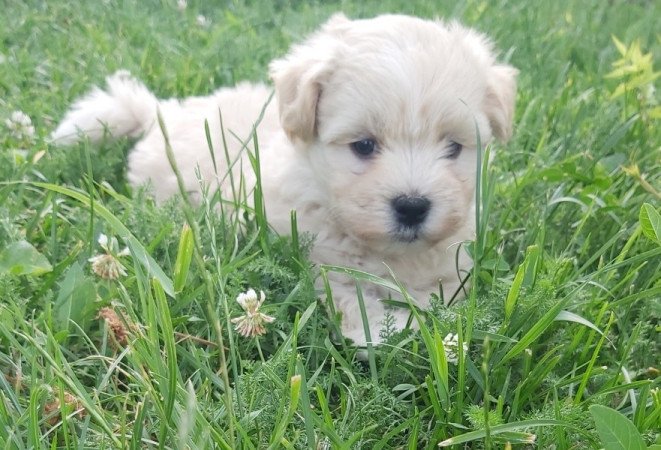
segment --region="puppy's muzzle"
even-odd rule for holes
[[[415,196],[401,195],[391,200],[391,203],[397,223],[402,226],[408,228],[413,228],[417,227],[423,223],[428,215],[431,206],[431,202],[428,198],[421,196]]]

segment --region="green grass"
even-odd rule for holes
[[[224,2],[193,1],[181,12],[174,0],[73,2],[4,0],[0,42],[0,448],[437,448],[437,444],[476,448],[528,447],[534,435],[538,448],[639,448],[660,443],[659,344],[661,250],[658,211],[661,187],[661,133],[652,66],[660,51],[658,2],[593,1],[531,2],[505,0],[454,2],[387,0],[381,2],[236,0]],[[481,225],[478,240],[470,247],[476,262],[469,299],[447,309],[435,300],[430,311],[419,313],[420,333],[384,331],[388,343],[361,354],[337,338],[337,324],[320,303],[314,283],[320,271],[305,260],[310,236],[278,237],[267,230],[260,205],[244,205],[249,220],[244,224],[210,197],[198,208],[176,200],[158,208],[144,191],[131,191],[125,180],[125,162],[130,142],[59,149],[48,144],[47,137],[72,100],[119,68],[128,68],[162,97],[204,94],[243,79],[264,80],[268,62],[340,9],[354,18],[389,12],[456,18],[493,36],[502,56],[520,70],[515,133],[510,143],[489,149],[497,155],[481,180]],[[230,319],[241,313],[235,297],[250,287],[266,292],[263,312],[277,318],[263,338],[250,340],[235,333]],[[117,281],[102,280],[92,272],[88,259],[101,251],[96,241],[100,232],[117,238],[132,254],[121,258],[128,274]],[[34,138],[13,135],[3,122],[17,109],[30,116],[36,131]],[[355,272],[358,282],[397,285],[397,280],[375,280]],[[450,332],[458,335],[459,344],[450,350],[443,341]],[[98,316],[104,306],[117,313],[113,323]],[[631,71],[613,73],[619,61],[632,63]],[[636,44],[652,60],[636,57]],[[623,57],[613,36],[630,51]],[[196,22],[200,13],[210,21],[205,27]]]

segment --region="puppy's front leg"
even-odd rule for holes
[[[329,279],[332,293],[333,302],[337,311],[341,313],[341,325],[343,336],[350,339],[358,346],[364,347],[368,341],[366,336],[355,283],[354,281],[338,280]],[[381,342],[380,332],[382,331],[386,307],[382,301],[383,295],[376,287],[361,286],[361,290],[365,307],[370,334],[370,343],[377,344]],[[394,319],[394,327],[399,330],[405,328],[409,317],[409,311],[401,308],[394,308],[389,310],[390,314]]]

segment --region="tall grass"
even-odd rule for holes
[[[14,110],[24,111],[33,121],[35,136],[4,126],[0,137],[0,447],[4,448],[435,448],[439,445],[457,448],[643,448],[659,442],[658,337],[661,255],[659,111],[654,66],[659,47],[655,17],[661,12],[656,2],[478,2],[387,1],[381,2],[190,2],[182,9],[174,1],[30,2],[5,1],[0,53],[0,120],[10,119]],[[306,256],[313,237],[298,234],[293,214],[291,237],[276,236],[269,228],[259,188],[249,193],[242,179],[233,179],[231,200],[207,192],[196,206],[182,198],[156,206],[146,190],[130,190],[124,178],[128,141],[62,149],[51,146],[46,137],[72,100],[118,68],[128,68],[164,97],[202,94],[243,79],[264,79],[266,64],[338,9],[356,18],[386,12],[457,18],[493,36],[501,56],[521,70],[515,134],[511,142],[488,149],[494,160],[480,175],[478,240],[466,246],[475,259],[467,300],[445,307],[440,294],[432,294],[432,307],[426,312],[407,304],[420,331],[395,331],[387,322],[382,332],[385,344],[359,350],[341,339],[331,291],[317,291],[331,271],[342,271],[356,278],[358,302],[364,286],[374,282],[408,297],[395,276],[387,280],[346,268],[312,266]],[[249,288],[266,292],[262,312],[277,318],[263,337],[245,338],[235,333],[231,319],[243,314],[235,298]],[[101,233],[116,238],[131,256],[116,256],[127,273],[116,281],[99,278],[87,259],[105,252],[96,241]],[[245,142],[254,168],[259,166],[259,141]],[[233,162],[226,156],[215,161],[219,179]]]

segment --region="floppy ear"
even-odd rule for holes
[[[279,107],[280,121],[283,128],[290,140],[294,141],[298,139],[308,143],[313,140],[316,134],[316,123],[317,105],[321,90],[322,83],[326,78],[328,71],[325,63],[309,61],[297,58],[287,58],[271,63],[271,77],[274,83],[276,95]]]
[[[315,34],[302,44],[295,46],[289,54],[281,59],[273,61],[270,65],[270,76],[274,84],[279,110],[281,125],[291,141],[299,140],[309,142],[313,140],[316,134],[316,125],[317,105],[324,82],[329,78],[332,68],[332,62],[338,46],[337,32],[348,20],[343,14],[336,14],[329,19],[319,32]]]
[[[507,65],[495,65],[490,70],[487,88],[485,110],[495,137],[503,141],[508,140],[511,135],[516,93],[516,77],[519,70]]]

